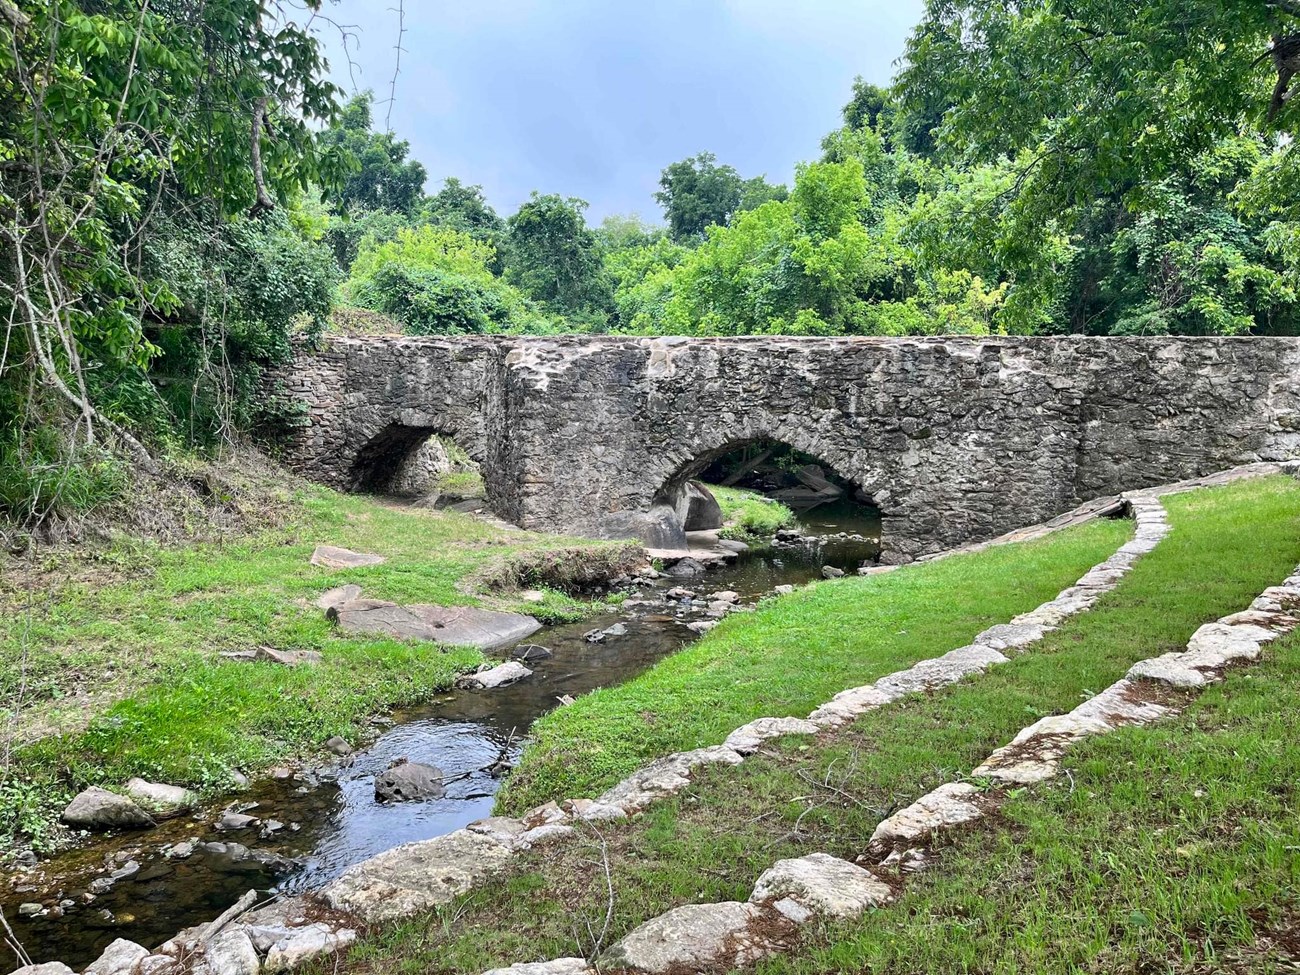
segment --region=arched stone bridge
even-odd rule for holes
[[[386,488],[399,481],[429,434],[448,434],[480,463],[493,511],[526,528],[603,537],[636,537],[645,531],[645,512],[720,454],[754,440],[776,440],[815,457],[871,496],[882,512],[884,559],[894,562],[1050,517],[1093,497],[1209,472],[1239,463],[1300,457],[1300,338],[729,338],[375,338],[334,339],[321,351],[302,350],[282,379],[286,392],[306,402],[310,420],[285,446],[290,462],[306,476],[343,489]]]

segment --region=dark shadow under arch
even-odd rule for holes
[[[394,422],[384,427],[357,452],[352,464],[348,486],[353,492],[404,497],[420,497],[436,489],[437,479],[447,466],[448,458],[442,441],[457,443],[456,438],[446,431],[434,426]]]

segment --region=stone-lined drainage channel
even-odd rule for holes
[[[235,796],[232,807],[256,818],[257,823],[238,830],[219,829],[225,804],[161,823],[155,829],[99,839],[11,877],[3,893],[3,909],[22,945],[35,962],[57,960],[75,967],[91,962],[117,937],[154,947],[187,926],[212,920],[250,889],[294,893],[319,888],[353,865],[400,844],[442,836],[490,814],[500,779],[484,768],[515,763],[531,723],[557,706],[560,698],[622,683],[699,637],[684,624],[710,621],[707,594],[728,589],[739,594],[741,608],[785,585],[799,585],[822,577],[823,565],[851,572],[878,554],[878,528],[813,512],[806,515],[805,537],[751,550],[731,565],[688,578],[666,576],[635,588],[623,608],[582,622],[546,628],[521,642],[548,647],[553,657],[527,661],[533,676],[515,684],[486,691],[454,690],[420,708],[397,712],[376,723],[377,739],[340,763],[307,769],[281,769]],[[374,799],[373,780],[397,758],[438,766],[450,780],[443,797],[383,805]],[[627,632],[592,643],[586,634],[621,623]],[[668,598],[678,586],[697,592],[698,599]],[[23,904],[41,904],[40,916],[19,916]],[[493,654],[510,660],[510,648]]]

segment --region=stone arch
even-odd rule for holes
[[[894,501],[889,486],[889,471],[866,449],[847,446],[859,438],[836,436],[803,426],[790,417],[779,421],[760,415],[753,415],[719,427],[701,430],[688,447],[677,448],[665,454],[650,476],[653,494],[648,521],[652,530],[661,530],[666,509],[676,507],[687,482],[695,478],[721,457],[750,445],[770,444],[788,447],[819,462],[833,475],[861,492],[880,513],[882,526],[881,549],[887,548],[905,520]]]
[[[406,410],[392,418],[366,437],[352,456],[346,485],[349,491],[407,496],[424,494],[447,463],[446,453],[437,437],[449,439],[462,449],[479,465],[484,459],[480,437],[466,435],[456,424],[432,415]]]

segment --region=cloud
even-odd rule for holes
[[[921,15],[921,1],[773,0],[652,0],[617,4],[602,0],[482,0],[468,5],[406,1],[402,64],[392,114],[393,127],[429,170],[434,188],[446,175],[481,184],[500,213],[511,213],[535,188],[590,200],[593,220],[615,212],[659,216],[651,195],[664,165],[699,151],[709,150],[744,173],[788,181],[797,161],[817,156],[819,138],[835,126],[855,74],[882,82],[890,77],[910,27]],[[329,10],[335,21],[356,23],[360,29],[359,84],[387,100],[398,22],[390,0],[341,0]],[[323,33],[337,82],[350,88],[349,74],[336,34]],[[376,113],[382,123],[388,106],[379,104]]]

